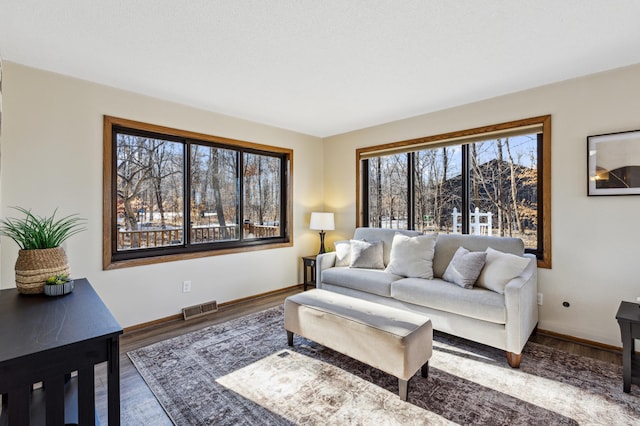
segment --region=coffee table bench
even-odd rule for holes
[[[285,313],[285,326],[289,346],[293,346],[293,335],[297,334],[394,376],[398,378],[400,399],[407,401],[408,381],[420,369],[423,378],[428,376],[428,362],[432,354],[432,325],[430,319],[422,315],[320,289],[314,289],[287,297],[284,303]]]

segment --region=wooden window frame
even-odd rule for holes
[[[508,135],[512,132],[528,128],[541,128],[543,140],[541,158],[538,164],[538,185],[542,193],[539,197],[541,217],[537,219],[542,229],[539,235],[542,245],[542,252],[538,257],[538,267],[551,269],[552,265],[551,204],[551,114],[529,118],[496,124],[402,141],[356,149],[356,226],[362,226],[364,210],[367,194],[363,193],[363,178],[367,172],[361,168],[362,160],[387,153],[395,153],[416,151],[422,148],[432,148],[445,145],[454,145],[484,140],[490,138]]]
[[[103,260],[103,270],[107,270],[160,263],[268,249],[292,247],[292,237],[293,149],[271,146],[182,130],[105,115],[103,121]],[[170,139],[183,138],[207,144],[213,144],[233,149],[234,148],[249,152],[272,154],[283,158],[283,187],[281,198],[282,236],[275,238],[248,241],[213,248],[209,245],[201,248],[193,244],[176,253],[164,254],[151,254],[140,251],[140,256],[123,260],[114,258],[113,239],[117,236],[116,224],[116,202],[114,158],[115,142],[113,138],[114,128],[120,127],[142,132],[147,132],[165,136]]]

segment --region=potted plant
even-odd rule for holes
[[[19,292],[25,294],[32,294],[43,293],[45,282],[48,278],[60,275],[69,276],[69,267],[64,249],[60,245],[70,237],[85,230],[85,219],[80,218],[75,214],[55,220],[57,208],[51,216],[42,217],[32,214],[30,210],[19,207],[15,208],[26,217],[18,219],[14,218],[0,219],[0,235],[8,237],[15,241],[20,248],[15,266],[16,286]]]
[[[58,274],[50,277],[45,280],[44,293],[49,296],[57,296],[67,294],[73,291],[74,287],[74,281],[70,279],[67,274]]]

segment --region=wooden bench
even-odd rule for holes
[[[285,326],[289,346],[293,346],[293,335],[297,334],[394,376],[398,378],[400,399],[407,401],[409,381],[419,369],[423,378],[428,376],[428,362],[432,354],[432,327],[430,319],[423,315],[402,310],[320,289],[313,289],[287,298],[284,303],[285,311]]]

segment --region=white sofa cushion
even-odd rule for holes
[[[396,233],[393,239],[390,255],[390,261],[386,268],[386,272],[407,277],[433,279],[433,272],[432,263],[436,238],[435,234],[417,236],[411,237],[400,233]]]
[[[504,290],[507,283],[516,277],[520,276],[530,262],[528,258],[522,257],[514,254],[506,253],[488,247],[486,250],[487,255],[485,265],[477,281],[477,286],[489,289],[500,294],[504,294]]]
[[[415,278],[406,278],[391,283],[391,298],[430,308],[453,313],[498,324],[506,324],[506,309],[504,296],[493,291],[481,288],[466,289],[441,279],[426,280]]]

